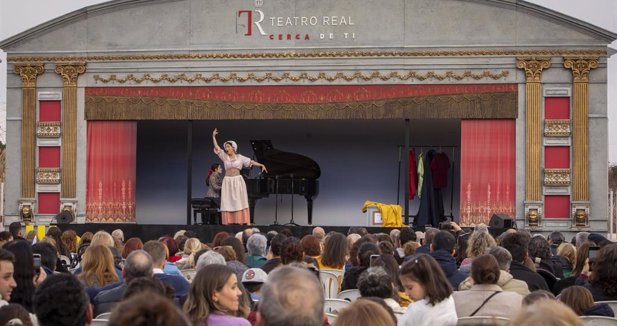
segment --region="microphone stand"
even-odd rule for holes
[[[279,185],[279,175],[275,176],[275,210],[274,221],[271,225],[271,226],[275,226],[279,225],[278,220],[278,203]]]
[[[294,189],[294,178],[293,174],[290,175],[291,179],[291,192],[290,190],[291,196],[291,218],[289,223],[285,224],[286,225],[300,226],[294,222]]]

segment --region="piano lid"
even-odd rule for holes
[[[251,145],[255,154],[256,160],[266,166],[269,172],[264,176],[287,178],[292,177],[299,179],[316,179],[320,177],[321,171],[319,165],[312,159],[303,155],[283,151],[273,148],[272,140],[251,140]]]

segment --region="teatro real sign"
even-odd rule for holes
[[[288,16],[279,14],[262,9],[263,4],[263,0],[255,0],[255,9],[241,9],[236,11],[236,32],[247,37],[261,37],[265,40],[274,41],[299,41],[322,40],[353,40],[357,37],[355,31],[350,31],[350,27],[354,27],[355,23],[353,16],[343,13],[320,15],[300,15]]]

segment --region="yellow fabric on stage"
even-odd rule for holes
[[[25,227],[25,234],[26,236],[29,232],[34,230],[34,225],[32,224],[26,224]],[[25,236],[24,237],[25,239]]]
[[[38,240],[40,240],[44,238],[46,234],[46,226],[44,225],[37,225],[37,236]]]
[[[400,205],[392,204],[386,204],[378,202],[366,201],[361,209],[364,214],[369,206],[374,206],[378,208],[382,216],[382,227],[403,227],[402,218],[402,209]]]

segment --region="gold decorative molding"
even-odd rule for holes
[[[565,187],[569,186],[571,182],[570,173],[570,169],[544,169],[544,185],[551,187]]]
[[[217,81],[220,82],[229,82],[234,81],[241,82],[254,81],[259,82],[270,81],[274,82],[289,81],[310,81],[312,82],[321,80],[333,82],[338,80],[351,81],[368,81],[376,79],[383,81],[397,80],[402,81],[411,81],[416,80],[420,81],[431,80],[443,81],[446,80],[454,80],[458,81],[466,79],[480,80],[485,79],[498,80],[509,76],[509,71],[503,70],[497,74],[487,69],[480,73],[474,73],[471,71],[467,70],[462,72],[447,71],[443,73],[438,73],[431,71],[423,74],[415,71],[411,71],[403,73],[397,71],[393,72],[385,73],[377,71],[370,73],[355,72],[351,73],[347,73],[341,72],[329,74],[325,72],[320,72],[312,74],[306,72],[295,74],[287,72],[279,74],[275,74],[270,72],[261,74],[251,73],[244,74],[235,73],[231,73],[224,75],[217,73],[206,75],[200,73],[189,75],[184,73],[174,74],[162,74],[158,75],[146,74],[139,75],[129,74],[123,77],[119,77],[114,74],[108,76],[94,75],[93,79],[97,82],[105,84],[112,83],[123,84],[131,82],[137,84],[148,82],[154,83],[167,82],[172,84],[178,82],[194,83],[197,82],[209,83]]]
[[[22,88],[33,88],[36,86],[36,82],[38,75],[44,74],[44,64],[22,64],[20,65],[16,65],[14,69],[15,73],[19,75],[22,79]]]
[[[44,64],[38,64],[29,63],[21,65],[15,65],[15,74],[19,74],[22,80],[22,111],[21,134],[21,198],[35,198],[35,175],[36,141],[35,137],[36,133],[36,83],[38,75],[45,73]]]
[[[573,152],[572,201],[579,202],[584,202],[589,201],[589,160],[588,149],[589,119],[588,115],[589,111],[589,99],[588,88],[589,74],[591,70],[598,67],[598,57],[570,57],[564,56],[564,67],[572,70],[573,80],[573,91],[572,98],[573,102],[572,113],[572,148]]]
[[[564,68],[572,70],[573,77],[574,79],[574,83],[588,83],[589,79],[589,72],[593,69],[598,68],[598,57],[564,57]]]
[[[37,137],[42,138],[56,138],[60,137],[61,133],[61,122],[57,121],[57,122],[53,121],[55,122],[39,122],[37,126]]]
[[[60,184],[61,177],[60,176],[60,168],[39,168],[37,171],[36,179],[36,183],[39,184]]]
[[[173,120],[237,120],[260,119],[373,119],[420,118],[516,119],[518,94],[511,92],[502,93],[484,93],[426,96],[366,101],[315,103],[255,103],[211,101],[139,96],[130,97],[120,96],[86,96],[85,120],[150,120],[154,119]]]
[[[570,137],[571,133],[571,121],[568,119],[545,119],[544,132],[544,137]]]
[[[79,75],[84,73],[86,69],[86,64],[83,62],[78,62],[76,63],[56,64],[55,72],[61,75],[64,82],[64,86],[77,86],[77,79]]]
[[[551,57],[532,57],[530,58],[517,58],[517,68],[526,70],[525,71],[527,83],[534,82],[540,83],[541,79],[541,75],[543,70],[549,68],[551,64]]]
[[[542,201],[541,159],[542,155],[542,89],[541,82],[542,70],[550,68],[550,57],[522,57],[517,59],[517,67],[524,70],[526,75],[525,112],[526,126],[525,130],[526,164],[525,170],[526,182],[526,189],[525,196],[526,201]]]
[[[76,157],[77,139],[77,82],[78,76],[86,71],[86,64],[83,62],[73,62],[71,63],[61,64],[57,63],[55,71],[62,76],[64,83],[63,93],[62,136],[62,163],[63,173],[61,183],[61,198],[76,198],[76,165],[77,161]]]
[[[219,53],[176,53],[154,54],[114,55],[62,56],[17,56],[8,58],[8,63],[35,62],[74,62],[117,61],[150,61],[187,60],[218,60],[241,59],[290,59],[313,58],[354,58],[377,57],[459,57],[468,56],[472,57],[479,56],[607,56],[607,49],[548,49],[540,50],[524,49],[520,50],[512,49],[477,50],[409,50],[397,51],[393,50],[375,51],[352,50],[342,51],[299,51],[277,52],[257,52],[241,53],[237,52]]]

